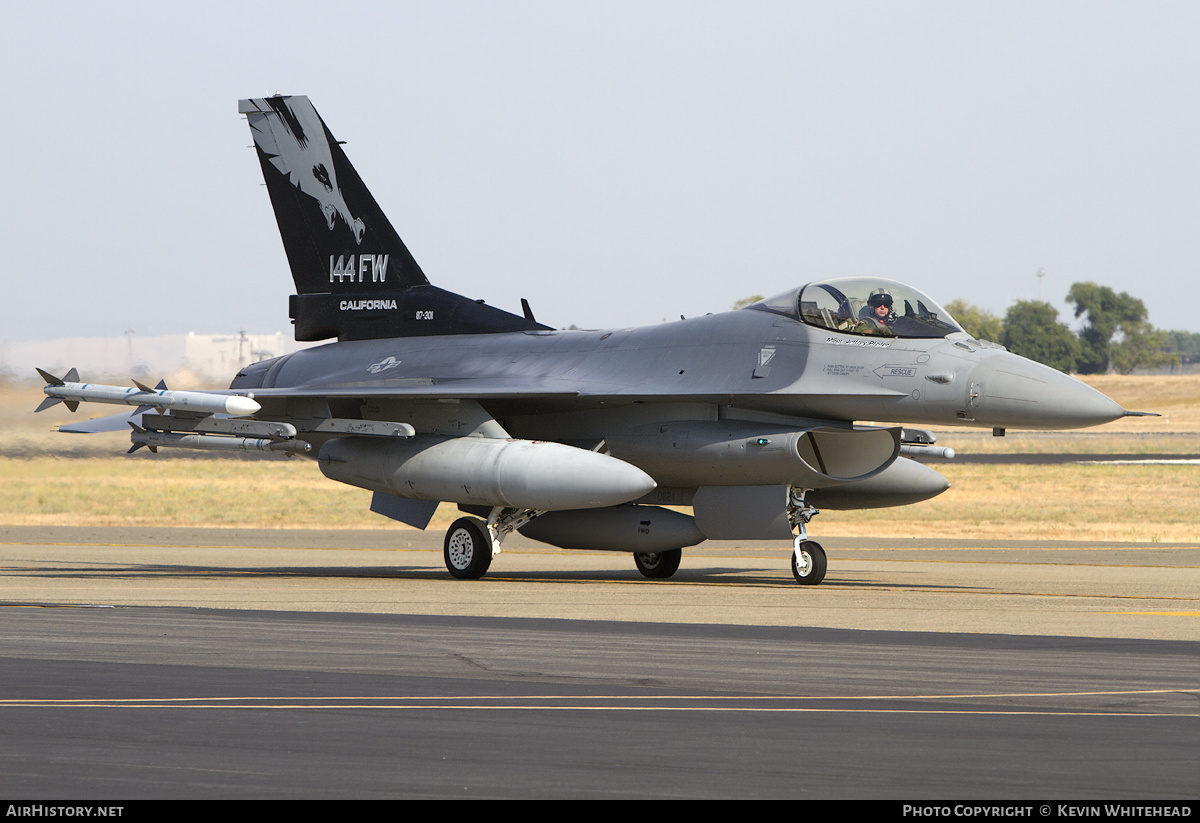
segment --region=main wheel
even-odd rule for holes
[[[480,521],[470,518],[460,518],[453,523],[446,534],[444,546],[444,558],[447,569],[453,577],[461,579],[479,579],[488,571],[492,558],[491,542],[487,530]]]
[[[803,585],[816,585],[822,582],[826,574],[827,560],[822,545],[812,541],[804,541],[800,546],[798,564],[796,551],[792,555],[792,571],[797,582]]]
[[[657,553],[634,553],[635,563],[640,573],[647,578],[656,579],[663,579],[671,577],[678,570],[682,553],[681,548]]]

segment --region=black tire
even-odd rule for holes
[[[803,585],[819,585],[825,577],[827,565],[826,555],[821,545],[812,541],[805,541],[801,544],[800,551],[801,555],[808,562],[803,566],[797,566],[795,551],[792,555],[792,571],[797,582]]]
[[[470,518],[460,518],[453,523],[446,534],[444,545],[444,558],[447,569],[452,576],[459,579],[479,579],[486,573],[492,560],[492,546],[486,527],[480,521]]]
[[[647,578],[654,579],[665,579],[670,577],[678,570],[682,553],[681,548],[657,553],[635,553],[634,558],[638,571]]]

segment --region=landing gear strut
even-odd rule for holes
[[[793,574],[797,582],[803,585],[819,585],[826,575],[827,561],[822,545],[807,539],[806,524],[819,513],[818,509],[806,503],[805,498],[808,489],[790,488],[787,510],[790,524],[798,531],[795,538],[791,565]]]

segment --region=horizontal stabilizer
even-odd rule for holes
[[[65,433],[81,433],[85,434],[102,433],[127,430],[131,423],[141,423],[141,411],[130,411],[79,422],[60,425],[57,431]]]

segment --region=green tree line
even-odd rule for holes
[[[1186,331],[1168,331],[1156,329],[1148,322],[1148,312],[1142,300],[1091,282],[1077,282],[1071,286],[1066,298],[1074,307],[1075,318],[1084,318],[1078,335],[1058,319],[1058,311],[1046,301],[1016,300],[1001,318],[962,300],[955,300],[946,305],[947,310],[969,334],[977,338],[999,343],[1014,353],[1063,371],[1090,374],[1113,372],[1127,374],[1138,368],[1156,368],[1175,364],[1200,362],[1200,334]]]

